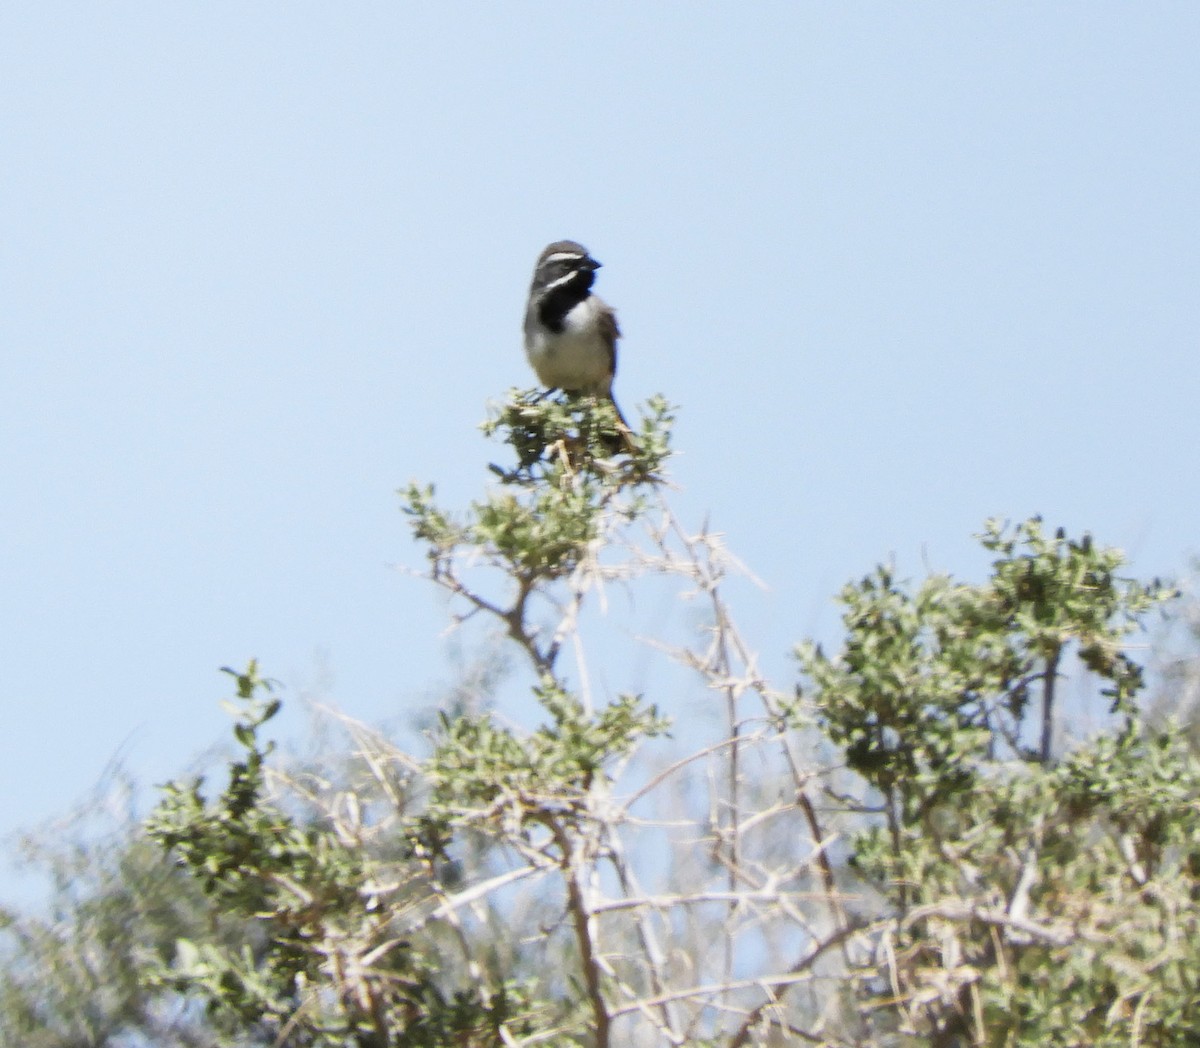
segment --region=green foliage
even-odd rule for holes
[[[314,839],[290,819],[259,804],[264,790],[264,761],[272,746],[258,746],[258,729],[278,713],[280,700],[260,698],[259,690],[269,693],[272,684],[260,678],[254,661],[243,674],[227,669],[223,671],[235,677],[242,707],[231,707],[237,718],[233,734],[246,755],[229,766],[229,782],[216,805],[209,806],[202,792],[203,779],[165,785],[163,802],[147,823],[147,831],[166,848],[174,850],[183,865],[193,870],[205,891],[219,902],[252,914],[271,908],[273,893],[257,872],[268,869],[290,871],[296,863],[309,864],[313,857]]]
[[[765,682],[719,591],[729,561],[712,533],[688,534],[660,498],[672,419],[665,402],[652,401],[636,435],[624,431],[609,401],[516,392],[483,428],[513,453],[510,466],[492,465],[493,487],[459,515],[437,505],[432,486],[410,485],[403,504],[433,583],[451,595],[458,621],[477,614],[495,623],[530,668],[536,723],[525,728],[461,695],[430,726],[426,756],[415,756],[357,725],[351,748],[297,774],[262,736],[280,702],[254,663],[233,676],[236,754],[216,795],[199,779],[168,784],[145,832],[174,864],[159,868],[183,912],[138,924],[137,906],[164,898],[141,883],[124,896],[110,877],[60,927],[0,914],[11,955],[42,965],[41,982],[7,973],[0,983],[0,1041],[44,1048],[87,1043],[117,1048],[125,1032],[154,1043],[313,1048],[496,1048],[540,1044],[605,1048],[625,1044],[880,1046],[1186,1046],[1200,1042],[1200,763],[1175,726],[1145,729],[1137,705],[1144,678],[1127,645],[1168,590],[1122,577],[1120,553],[1029,521],[1010,528],[989,521],[981,540],[992,569],[979,585],[936,575],[911,588],[883,566],[843,591],[845,637],[835,655],[801,644],[802,686],[789,698]],[[620,696],[595,703],[559,667],[559,653],[583,649],[582,607],[608,579],[631,583],[650,572],[673,576],[710,603],[701,641],[672,652],[700,680],[699,696]],[[1108,731],[1070,742],[1059,681],[1083,667],[1108,701]],[[691,750],[657,765],[639,747],[669,728],[659,708],[716,700],[680,732]],[[149,854],[144,836],[125,855],[135,873]],[[187,1021],[155,1028],[153,1018],[172,1005]],[[56,983],[43,972],[60,964],[68,974]]]
[[[623,696],[593,716],[587,713],[577,699],[549,680],[534,690],[539,702],[550,716],[550,722],[523,739],[510,729],[497,725],[490,714],[474,717],[443,718],[437,746],[425,769],[431,792],[428,817],[445,822],[462,814],[474,819],[499,820],[510,828],[541,819],[548,809],[569,820],[573,807],[580,818],[586,816],[580,804],[605,764],[629,753],[643,740],[664,733],[668,725],[654,707],[643,708],[638,697]]]
[[[845,748],[847,764],[902,807],[907,818],[970,785],[990,757],[1007,754],[1045,762],[1050,759],[1050,737],[1044,731],[1040,748],[1030,747],[1029,705],[1039,691],[1043,726],[1052,718],[1061,659],[1072,644],[1084,664],[1102,680],[1115,712],[1132,713],[1131,701],[1143,684],[1141,670],[1120,648],[1145,613],[1170,595],[1158,582],[1148,586],[1115,575],[1122,561],[1119,551],[1097,547],[1088,536],[1076,543],[1060,532],[1048,539],[1036,518],[1008,531],[989,521],[981,543],[997,555],[988,583],[973,587],[934,575],[910,595],[885,567],[842,591],[846,638],[840,658],[831,661],[813,644],[797,650],[831,740]]]
[[[801,661],[829,737],[843,747],[847,763],[882,798],[884,819],[856,835],[852,863],[876,887],[894,916],[887,965],[878,973],[888,992],[873,1004],[911,1044],[968,1042],[992,1045],[1183,1045],[1200,1039],[1200,912],[1198,908],[1200,765],[1175,731],[1144,733],[1134,705],[1143,674],[1121,646],[1150,610],[1169,595],[1159,583],[1146,586],[1119,577],[1120,553],[1058,534],[1050,539],[1035,519],[1008,531],[989,523],[982,544],[997,555],[989,581],[976,587],[933,577],[910,595],[884,569],[843,591],[847,635],[843,651],[833,660],[811,645],[800,649]],[[1078,744],[1056,765],[1047,749],[1025,746],[1035,688],[1048,717],[1064,655],[1072,650],[1099,680],[1119,719],[1116,732]]]
[[[1022,662],[1027,665],[1040,661],[1043,666],[1055,664],[1068,643],[1076,643],[1082,663],[1106,682],[1104,693],[1112,699],[1114,711],[1132,712],[1131,700],[1143,687],[1142,669],[1120,650],[1125,637],[1139,628],[1145,613],[1175,593],[1156,580],[1147,585],[1115,574],[1124,562],[1120,550],[1096,546],[1088,534],[1078,541],[1069,540],[1060,527],[1053,538],[1046,537],[1040,519],[1034,518],[1008,534],[998,521],[989,521],[981,541],[985,548],[999,555],[994,564],[988,605],[1007,628]]]
[[[490,466],[500,483],[458,521],[434,502],[434,486],[412,483],[403,493],[403,510],[410,518],[414,538],[426,547],[432,581],[471,605],[471,613],[482,611],[498,618],[531,659],[540,675],[553,675],[560,639],[542,642],[529,616],[531,598],[553,599],[553,587],[585,568],[616,529],[646,513],[645,492],[657,486],[670,451],[669,438],[673,417],[665,400],[652,397],[639,435],[627,434],[618,454],[613,454],[610,437],[621,428],[611,401],[513,390],[507,403],[481,427],[488,437],[500,437],[516,457],[512,467]],[[468,579],[467,572],[482,569],[497,574],[505,593],[496,597]]]
[[[590,554],[615,515],[628,521],[641,505],[623,496],[653,482],[666,456],[667,407],[656,402],[640,439],[614,458],[611,437],[619,422],[609,402],[516,397],[485,429],[506,439],[518,460],[512,469],[493,468],[502,486],[472,508],[462,524],[434,504],[432,487],[410,486],[405,503],[415,537],[428,548],[434,581],[500,617],[539,670],[535,694],[548,722],[526,736],[498,725],[490,714],[441,716],[431,757],[391,793],[386,844],[362,820],[349,825],[334,817],[306,819],[285,811],[270,789],[266,762],[272,744],[260,742],[260,729],[280,708],[254,664],[235,676],[239,700],[234,735],[244,753],[230,765],[227,788],[210,802],[198,781],[168,785],[147,831],[192,874],[216,907],[259,923],[260,945],[181,942],[163,984],[207,1000],[221,1028],[256,1027],[289,1043],[429,1046],[510,1044],[539,1024],[557,1023],[563,1037],[579,1025],[572,1003],[555,1000],[557,972],[544,977],[540,998],[525,981],[473,955],[468,964],[447,960],[449,922],[420,915],[426,900],[442,898],[456,882],[455,857],[477,844],[480,830],[512,842],[533,822],[555,834],[561,864],[569,861],[571,835],[584,832],[588,798],[611,762],[629,754],[643,738],[665,731],[665,720],[635,697],[625,696],[591,714],[552,671],[556,648],[539,646],[536,624],[527,619],[528,598],[572,574]],[[458,558],[480,558],[512,583],[512,607],[502,610],[460,582]],[[395,786],[394,777],[377,768],[377,782]],[[362,791],[353,794],[353,810],[366,809]]]
[[[481,428],[488,437],[497,435],[515,451],[516,465],[508,468],[492,464],[491,469],[506,485],[559,487],[564,474],[602,481],[608,487],[634,486],[658,481],[670,453],[669,431],[674,419],[671,409],[662,397],[653,397],[647,402],[639,433],[614,446],[625,455],[614,456],[613,434],[622,430],[614,405],[607,399],[558,394],[551,397],[539,390],[511,390],[507,401]]]
[[[521,1029],[512,1012],[525,1004],[518,984],[503,982],[491,994],[467,987],[446,992],[438,978],[438,963],[412,943],[395,937],[382,864],[331,825],[299,822],[272,802],[267,791],[264,762],[273,745],[259,742],[259,729],[279,710],[279,700],[265,698],[271,687],[252,662],[244,673],[235,673],[241,705],[233,733],[246,755],[231,764],[228,786],[214,802],[205,801],[198,782],[165,786],[162,804],[147,823],[147,832],[192,873],[218,910],[259,922],[261,947],[180,940],[172,966],[157,976],[164,985],[207,999],[219,1028],[232,1032],[248,1026],[295,1043],[324,1046],[393,1044],[399,1035],[416,1048],[448,1044],[487,1045],[500,1043],[498,1030],[508,1022]]]
[[[413,535],[426,546],[435,565],[443,566],[464,547],[482,553],[488,562],[503,568],[526,587],[570,575],[598,538],[605,513],[622,493],[657,482],[669,453],[668,434],[672,416],[660,397],[652,400],[640,435],[620,457],[610,456],[605,437],[619,426],[612,402],[513,391],[507,404],[482,427],[488,436],[499,436],[515,451],[514,467],[491,466],[502,486],[472,506],[466,522],[457,524],[433,503],[433,486],[412,484],[406,489],[404,510],[412,519]],[[641,508],[636,500],[619,511],[626,519]]]
[[[245,929],[210,913],[197,886],[181,871],[174,869],[158,846],[145,838],[132,811],[113,821],[112,814],[133,786],[118,775],[64,823],[26,836],[20,845],[27,865],[44,875],[52,890],[45,914],[0,910],[0,1044],[34,1048],[69,1048],[79,1045],[112,1048],[144,1043],[167,1048],[199,1048],[213,1043],[204,1024],[183,999],[162,993],[146,979],[148,971],[171,962],[179,936],[234,942],[244,937]]]

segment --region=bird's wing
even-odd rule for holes
[[[615,312],[605,304],[598,317],[598,326],[607,347],[610,379],[615,376],[617,361],[617,349],[616,344],[621,334],[616,318]]]

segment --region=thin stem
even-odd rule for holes
[[[1053,728],[1053,717],[1057,672],[1062,650],[1061,645],[1056,644],[1047,660],[1043,680],[1042,724],[1040,758],[1042,764],[1049,764],[1052,752]]]
[[[572,839],[557,821],[549,825],[560,849],[560,860],[568,895],[568,905],[579,950],[585,988],[592,1012],[596,1048],[609,1048],[611,1019],[602,991],[600,962],[594,937],[593,916],[589,911],[581,881],[585,873],[586,859],[580,852],[581,846],[572,847]]]
[[[753,982],[766,990],[766,999],[750,1011],[735,1036],[729,1043],[729,1048],[739,1048],[750,1043],[753,1029],[761,1020],[766,1010],[777,1005],[780,994],[808,976],[813,965],[827,950],[840,945],[852,935],[867,928],[866,923],[858,925],[848,925],[832,934],[814,947],[783,976],[766,976]]]

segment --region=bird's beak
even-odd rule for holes
[[[593,271],[597,270],[602,267],[602,263],[594,259],[589,257],[584,264]]]

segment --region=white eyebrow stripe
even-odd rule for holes
[[[571,260],[580,260],[586,257],[586,255],[574,252],[558,252],[547,256],[543,259],[543,263]]]

